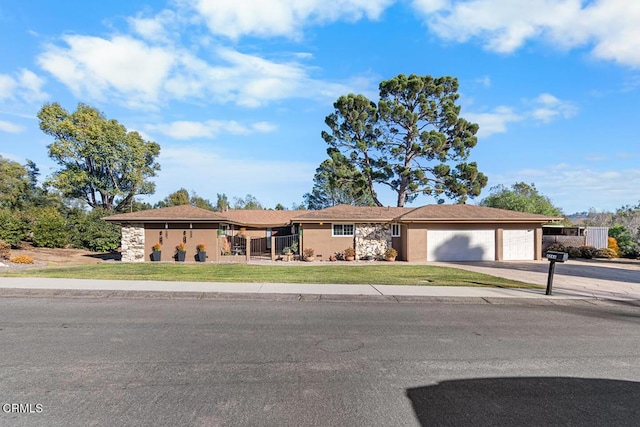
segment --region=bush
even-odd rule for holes
[[[580,247],[579,247],[581,255],[580,258],[590,259],[594,258],[597,252],[596,248],[592,246],[582,246]]]
[[[344,257],[355,257],[355,249],[352,247],[347,247],[343,252]]]
[[[9,260],[11,256],[11,245],[8,243],[4,241],[0,240],[0,259],[2,259]]]
[[[397,257],[397,250],[393,248],[387,248],[384,254],[384,256],[386,259],[395,258]]]
[[[26,238],[28,228],[24,216],[19,212],[6,209],[0,209],[0,240],[1,240],[11,245],[11,247],[18,247],[19,243]]]
[[[554,243],[548,247],[545,252],[545,254],[546,256],[546,252],[552,251],[561,252],[567,252],[567,251],[564,245],[560,243]]]
[[[610,248],[601,248],[596,250],[595,258],[605,258],[607,259],[616,258],[616,254],[614,250]]]
[[[31,212],[34,219],[32,227],[33,239],[34,245],[39,247],[60,248],[67,246],[70,242],[70,234],[67,222],[57,209],[50,207],[45,208],[38,208]]]
[[[306,258],[310,258],[314,257],[315,254],[314,249],[310,248],[307,248],[303,250],[304,257]]]
[[[28,256],[24,255],[20,255],[20,256],[13,257],[10,261],[13,263],[22,264],[32,264],[34,263],[34,259]]]
[[[613,237],[608,237],[608,249],[610,249],[613,253],[613,257],[617,258],[620,257],[620,249],[618,245],[617,240]]]
[[[121,240],[121,235],[120,226],[105,221],[101,218],[109,214],[103,209],[97,208],[89,212],[82,210],[76,210],[69,215],[69,222],[72,227],[72,243],[74,247],[86,249],[97,252],[107,252],[114,251],[120,246]]]
[[[574,259],[583,257],[582,256],[582,251],[580,247],[568,246],[565,247],[565,252],[569,253],[569,257]]]

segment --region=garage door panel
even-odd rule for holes
[[[429,261],[472,261],[495,260],[495,230],[429,230],[427,233],[427,256]]]
[[[503,260],[534,260],[534,232],[533,228],[528,230],[503,230]]]

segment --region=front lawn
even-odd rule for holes
[[[535,285],[468,271],[451,268],[422,265],[404,265],[400,263],[392,263],[380,265],[341,265],[340,263],[324,265],[271,265],[233,264],[188,264],[166,263],[101,263],[101,264],[43,268],[0,273],[0,276],[24,277],[64,278],[125,280],[147,280],[170,281],[207,282],[295,283],[393,285],[505,287],[514,288],[540,288]]]

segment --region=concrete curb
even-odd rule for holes
[[[301,294],[293,293],[245,293],[211,292],[167,291],[112,290],[40,289],[0,288],[0,298],[53,298],[76,299],[103,299],[107,300],[122,299],[186,300],[213,301],[278,301],[344,303],[366,302],[374,303],[415,304],[458,304],[475,305],[479,304],[494,305],[545,306],[593,306],[630,305],[640,307],[640,301],[621,301],[590,298],[556,298],[552,296],[536,298],[453,296],[412,295],[404,296],[380,295]]]

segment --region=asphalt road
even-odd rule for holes
[[[288,426],[519,425],[640,425],[640,309],[623,305],[593,305],[586,301],[567,302],[560,306],[543,306],[524,303],[485,304],[354,302],[179,300],[22,299],[2,298],[0,306],[0,425],[84,426],[89,425],[175,426],[179,425]]]

